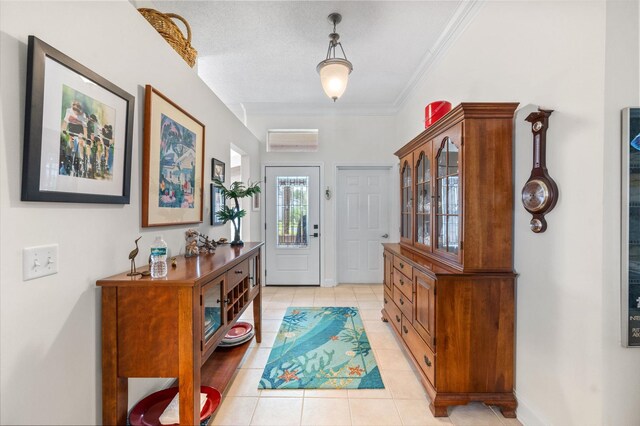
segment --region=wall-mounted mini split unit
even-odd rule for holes
[[[267,132],[266,152],[316,152],[318,149],[318,129],[270,129]]]

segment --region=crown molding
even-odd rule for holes
[[[406,101],[408,96],[418,83],[445,53],[477,13],[486,0],[462,0],[460,4],[447,24],[444,30],[434,45],[433,50],[429,50],[423,57],[418,67],[392,105],[398,112]]]
[[[325,116],[333,114],[367,116],[391,116],[396,114],[398,110],[393,106],[385,104],[372,105],[368,104],[356,104],[340,103],[339,101],[336,103],[329,102],[323,103],[309,103],[299,104],[277,103],[243,103],[248,118],[252,115],[285,115],[308,116],[322,115]]]

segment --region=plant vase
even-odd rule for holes
[[[232,222],[234,229],[234,238],[230,243],[231,246],[240,246],[244,244],[244,243],[241,239],[241,219],[242,218],[238,217],[236,219],[232,220]]]

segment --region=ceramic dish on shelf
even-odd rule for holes
[[[251,332],[247,334],[243,337],[239,339],[228,340],[224,339],[220,342],[219,347],[230,347],[239,345],[247,342],[252,339],[255,334],[256,333],[252,330]]]
[[[129,424],[132,426],[161,426],[159,419],[180,388],[172,387],[151,394],[146,397],[136,404],[129,414]],[[221,401],[221,394],[217,389],[207,386],[201,386],[200,392],[207,395],[206,401],[201,411],[200,424],[205,426],[208,422],[208,418],[215,412]]]
[[[239,321],[231,327],[223,339],[223,341],[228,341],[226,342],[234,341],[245,338],[249,334],[253,331],[253,325],[247,322]]]

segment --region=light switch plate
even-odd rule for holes
[[[30,280],[41,277],[54,274],[58,272],[58,244],[47,245],[24,248],[23,251],[23,280]]]

